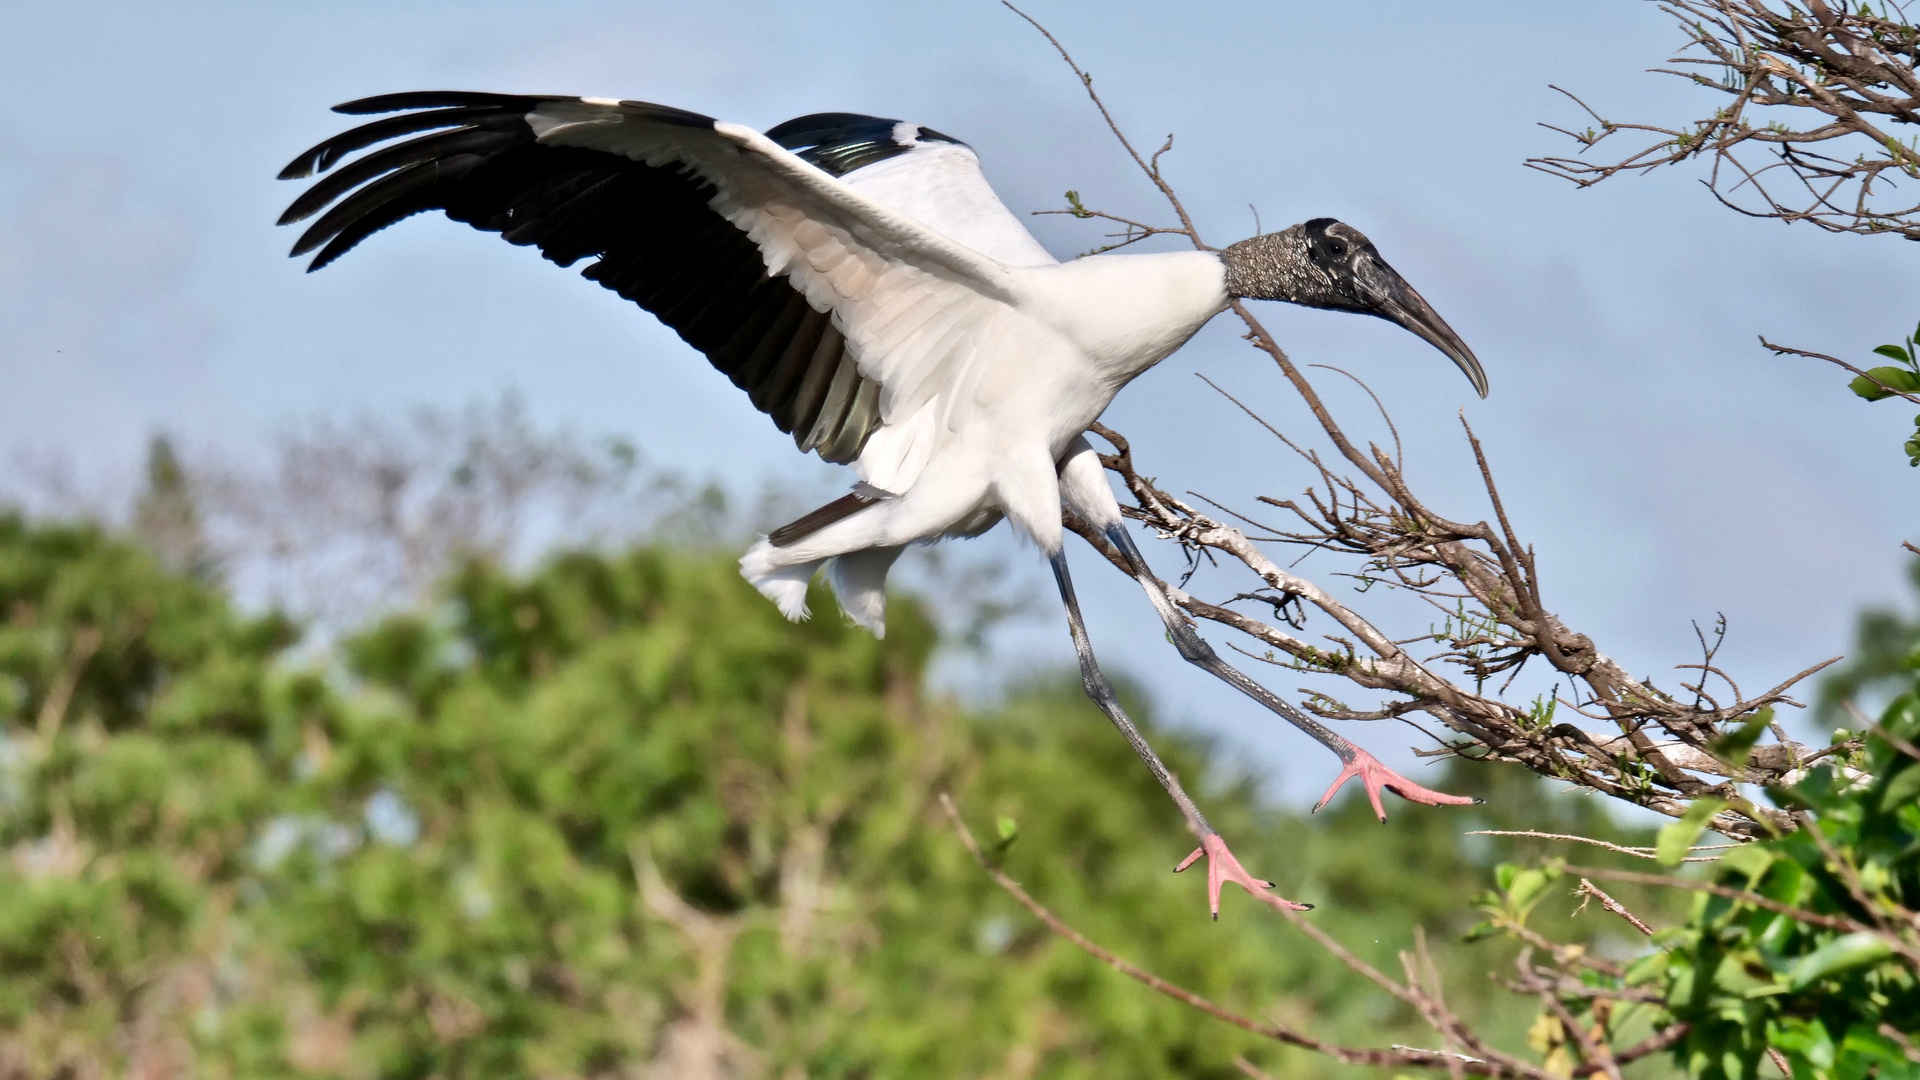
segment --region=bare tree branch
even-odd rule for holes
[[[1565,89],[1558,87],[1592,122],[1581,130],[1542,124],[1576,141],[1578,155],[1530,158],[1528,166],[1585,187],[1624,173],[1640,173],[1701,158],[1709,164],[1704,184],[1719,202],[1747,216],[1813,223],[1826,231],[1920,238],[1920,200],[1899,190],[1901,182],[1920,179],[1920,143],[1910,131],[1920,120],[1920,33],[1897,8],[1749,0],[1660,0],[1658,7],[1676,20],[1687,41],[1658,74],[1676,76],[1719,97],[1709,116],[1677,127],[1611,121]],[[1642,137],[1621,155],[1593,161],[1586,152],[1621,134]]]
[[[1137,471],[1127,439],[1101,423],[1090,428],[1113,447],[1101,461],[1123,481],[1133,502],[1125,514],[1181,548],[1191,566],[1201,557],[1223,557],[1257,576],[1261,589],[1237,589],[1225,603],[1211,602],[1170,583],[1167,594],[1192,617],[1222,624],[1255,640],[1248,654],[1302,671],[1331,675],[1392,699],[1379,708],[1352,708],[1319,693],[1308,696],[1306,707],[1327,719],[1386,718],[1422,711],[1464,739],[1445,750],[1511,764],[1677,818],[1698,796],[1717,795],[1736,807],[1712,819],[1710,827],[1738,839],[1793,827],[1787,815],[1740,800],[1734,783],[1778,784],[1815,751],[1790,744],[1765,748],[1734,768],[1711,750],[1715,740],[1762,709],[1794,703],[1788,691],[1830,662],[1817,663],[1759,695],[1745,696],[1717,664],[1717,647],[1704,643],[1701,663],[1675,666],[1698,674],[1698,682],[1680,681],[1691,703],[1631,674],[1546,607],[1539,567],[1499,492],[1490,458],[1463,415],[1463,428],[1497,525],[1453,520],[1424,503],[1408,481],[1396,430],[1394,455],[1356,444],[1294,362],[1242,302],[1232,302],[1252,344],[1271,357],[1306,405],[1335,455],[1329,458],[1234,401],[1307,465],[1314,482],[1296,499],[1260,498],[1292,517],[1284,528],[1268,526],[1198,495],[1193,498],[1265,533],[1257,538],[1207,514]],[[1365,591],[1378,583],[1422,598],[1445,620],[1421,633],[1391,632],[1322,584],[1281,565],[1262,546],[1275,543],[1347,557],[1358,564],[1348,575]],[[1062,56],[1129,157],[1168,202],[1184,233],[1197,248],[1210,251],[1158,162],[1141,156],[1080,67],[1046,29],[1021,12]],[[1604,736],[1553,718],[1558,699],[1520,705],[1501,696],[1534,657],[1575,683],[1569,711],[1616,729]],[[1302,632],[1308,610],[1331,619],[1338,631],[1315,642]],[[1126,566],[1094,531],[1070,520],[1066,524],[1124,572]],[[1279,618],[1271,623],[1228,605],[1251,597],[1268,601]],[[1150,227],[1086,208],[1074,196],[1070,214],[1121,221],[1136,231]],[[1425,640],[1441,647],[1432,657],[1415,656],[1405,646]],[[1711,679],[1733,689],[1725,701],[1705,689]],[[1363,383],[1392,432],[1392,416]]]

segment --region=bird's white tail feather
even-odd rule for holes
[[[888,572],[903,550],[899,547],[884,547],[853,552],[833,558],[828,569],[829,579],[842,609],[853,621],[869,630],[878,638],[885,637],[885,588]]]
[[[806,599],[809,583],[825,559],[793,564],[783,564],[776,559],[777,548],[763,538],[742,557],[739,563],[742,575],[760,592],[775,603],[786,618],[796,622],[806,620],[810,614]]]

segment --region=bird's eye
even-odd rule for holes
[[[1328,242],[1327,249],[1330,256],[1337,258],[1345,255],[1346,247],[1342,242],[1336,240]]]

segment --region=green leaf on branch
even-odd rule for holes
[[[1859,967],[1876,963],[1893,955],[1893,948],[1881,935],[1865,931],[1847,934],[1829,941],[1797,961],[1789,972],[1788,981],[1791,989],[1799,990],[1816,981]]]
[[[1869,369],[1866,376],[1855,377],[1849,384],[1851,390],[1857,395],[1869,401],[1876,401],[1895,396],[1895,392],[1908,393],[1920,393],[1920,376],[1909,369],[1889,366],[1881,366]]]
[[[1715,755],[1737,772],[1743,769],[1754,745],[1767,730],[1774,717],[1773,709],[1763,708],[1750,717],[1740,728],[1717,739],[1711,744],[1711,750]]]
[[[1743,874],[1752,882],[1757,881],[1760,877],[1775,861],[1776,857],[1769,849],[1755,844],[1748,844],[1728,850],[1718,861],[1718,866]]]
[[[1893,700],[1883,713],[1878,726],[1883,731],[1901,739],[1910,741],[1920,734],[1920,695],[1906,693]],[[1906,667],[1913,668],[1916,657],[1910,657],[1902,663]]]
[[[1890,812],[1920,795],[1920,764],[1909,764],[1888,782],[1881,795],[1880,808],[1883,812]]]
[[[1474,943],[1494,937],[1501,933],[1501,927],[1489,920],[1483,920],[1472,927],[1461,937],[1462,943]]]
[[[998,815],[995,824],[998,838],[991,849],[996,859],[1003,858],[1015,842],[1019,839],[1020,831],[1017,820],[1007,815]]]
[[[1642,985],[1665,976],[1669,967],[1670,955],[1666,950],[1657,950],[1640,957],[1627,967],[1623,981],[1630,986]]]
[[[1835,1048],[1831,1037],[1819,1020],[1792,1018],[1778,1022],[1769,1034],[1769,1044],[1805,1061],[1817,1070],[1831,1069],[1835,1059]]]
[[[1510,925],[1523,925],[1531,911],[1546,894],[1548,889],[1562,876],[1561,860],[1551,860],[1542,867],[1528,868],[1512,863],[1503,863],[1495,869],[1497,892],[1483,897],[1482,908]],[[1484,923],[1469,932],[1468,939],[1473,940],[1490,935],[1496,928],[1495,924]]]
[[[1705,797],[1695,801],[1681,818],[1665,826],[1659,831],[1656,842],[1656,857],[1661,866],[1679,866],[1706,827],[1708,821],[1726,805],[1724,799]]]

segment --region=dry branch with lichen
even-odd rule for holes
[[[1522,944],[1505,988],[1540,1002],[1527,1042],[1539,1064],[1497,1046],[1451,1010],[1422,936],[1400,956],[1400,979],[1374,968],[1298,912],[1268,903],[1317,946],[1417,1014],[1440,1042],[1439,1048],[1341,1046],[1272,1018],[1258,1020],[1137,967],[1059,918],[986,856],[948,798],[940,800],[962,843],[995,882],[1051,931],[1121,974],[1231,1025],[1341,1062],[1531,1080],[1598,1075],[1621,1080],[1624,1064],[1671,1050],[1697,1075],[1750,1077],[1764,1055],[1786,1076],[1826,1075],[1812,1038],[1792,1040],[1799,1015],[1739,1025],[1726,1015],[1754,1016],[1736,985],[1701,1008],[1683,1009],[1666,966],[1707,962],[1742,943],[1694,918],[1629,965],[1547,938],[1526,925],[1527,914],[1563,876],[1578,877],[1576,894],[1650,938],[1658,932],[1592,879],[1704,893],[1723,903],[1790,920],[1772,947],[1794,938],[1806,950],[1790,972],[1753,973],[1763,958],[1742,954],[1745,976],[1770,993],[1795,993],[1814,980],[1887,958],[1909,986],[1920,965],[1920,914],[1894,896],[1884,859],[1867,861],[1875,882],[1826,836],[1830,824],[1856,845],[1869,827],[1831,791],[1819,797],[1821,769],[1798,789],[1813,812],[1760,808],[1742,797],[1738,783],[1788,787],[1825,757],[1872,769],[1893,750],[1920,759],[1920,751],[1882,726],[1870,726],[1878,744],[1851,739],[1817,750],[1791,742],[1772,714],[1791,688],[1833,661],[1815,664],[1758,694],[1745,694],[1716,662],[1726,625],[1697,633],[1701,651],[1670,691],[1633,676],[1547,607],[1538,561],[1505,508],[1486,452],[1463,415],[1461,422],[1495,522],[1453,520],[1415,493],[1399,447],[1358,446],[1287,353],[1238,300],[1248,342],[1270,356],[1309,408],[1331,455],[1240,406],[1306,466],[1309,483],[1299,497],[1258,500],[1285,518],[1269,525],[1190,492],[1185,500],[1138,470],[1127,438],[1100,424],[1091,429],[1111,447],[1101,462],[1124,482],[1133,503],[1123,511],[1189,556],[1237,563],[1262,584],[1216,603],[1164,584],[1181,610],[1251,637],[1280,668],[1337,677],[1388,699],[1379,709],[1356,710],[1320,693],[1303,704],[1323,719],[1372,720],[1426,713],[1455,736],[1441,752],[1506,763],[1681,819],[1662,833],[1658,850],[1600,846],[1678,866],[1702,825],[1741,841],[1804,830],[1818,848],[1781,841],[1701,846],[1727,862],[1716,881],[1551,863],[1535,869],[1504,866],[1475,936],[1507,935]],[[1818,1],[1781,17],[1759,2],[1677,0],[1662,7],[1682,18],[1699,15],[1694,42],[1745,82],[1740,104],[1810,104],[1769,99],[1766,78],[1808,79],[1767,58],[1767,50],[1802,49],[1805,67],[1848,73],[1847,92],[1873,99],[1873,78],[1896,81],[1910,96],[1882,110],[1907,123],[1920,99],[1913,28],[1867,12],[1836,14]],[[1382,583],[1423,600],[1442,616],[1441,628],[1404,638],[1269,553],[1289,548],[1343,555],[1362,586]],[[1886,166],[1860,158],[1806,211],[1785,207],[1739,166],[1774,218],[1813,220],[1834,231],[1906,231],[1904,209],[1891,220],[1865,208]],[[1805,183],[1808,157],[1778,130],[1761,137],[1724,112],[1692,134],[1671,131],[1665,160],[1648,150],[1609,170],[1559,167],[1579,183],[1712,151],[1717,171],[1744,142],[1778,142],[1786,166]],[[1114,135],[1171,206],[1181,226],[1158,227],[1092,210],[1070,191],[1068,214],[1121,224],[1115,247],[1170,233],[1209,249],[1159,166],[1172,140],[1148,161],[1140,156],[1060,42],[1028,17],[1073,69]],[[1851,1069],[1881,1053],[1878,1069],[1920,1062],[1914,1039],[1884,1021],[1870,1032],[1845,1027]],[[1523,667],[1537,659],[1574,689],[1520,706],[1503,697]],[[1126,574],[1133,568],[1101,533],[1067,512],[1064,523]],[[1845,906],[1814,911],[1814,877],[1844,883]],[[1621,1040],[1636,1009],[1656,1017],[1656,1032],[1629,1046]],[[1836,122],[1801,141],[1872,130],[1837,112]],[[1833,191],[1851,181],[1861,188],[1850,219],[1831,202]],[[1918,178],[1920,161],[1888,139],[1888,159]],[[1890,812],[1892,766],[1868,799]],[[1338,631],[1309,640],[1309,619],[1330,619]],[[1603,132],[1577,135],[1586,147],[1627,126],[1603,123]],[[1820,50],[1863,34],[1841,61]],[[1255,618],[1232,604],[1259,601],[1272,618]],[[1593,844],[1590,838],[1526,831],[1523,835]],[[1559,705],[1594,726],[1555,721]],[[1254,1080],[1267,1075],[1243,1057],[1235,1065]],[[1800,876],[1765,877],[1776,859]],[[1716,31],[1736,39],[1742,52],[1727,52]],[[1756,48],[1751,35],[1760,25],[1773,36]],[[1716,943],[1697,957],[1702,933]]]
[[[1205,556],[1237,563],[1260,580],[1260,588],[1215,602],[1167,582],[1168,595],[1191,617],[1220,624],[1254,640],[1262,656],[1290,670],[1336,676],[1389,700],[1380,708],[1360,711],[1324,694],[1308,696],[1303,706],[1326,720],[1370,720],[1425,714],[1454,734],[1438,752],[1519,765],[1536,773],[1676,818],[1703,795],[1722,798],[1729,807],[1709,824],[1721,833],[1745,838],[1792,826],[1785,814],[1745,800],[1736,784],[1779,784],[1818,758],[1850,747],[1816,749],[1790,742],[1766,710],[1794,703],[1788,691],[1833,660],[1811,665],[1756,694],[1744,693],[1715,661],[1724,627],[1702,636],[1699,660],[1675,665],[1683,673],[1672,690],[1634,676],[1548,607],[1534,548],[1522,540],[1501,498],[1488,457],[1463,415],[1462,423],[1496,522],[1457,520],[1440,512],[1414,490],[1399,452],[1355,443],[1295,362],[1241,301],[1231,303],[1252,346],[1270,357],[1307,406],[1333,453],[1324,454],[1240,405],[1306,467],[1310,483],[1298,497],[1259,499],[1287,517],[1272,529],[1200,497],[1182,499],[1139,471],[1126,437],[1100,424],[1091,429],[1111,446],[1101,461],[1123,481],[1133,503],[1123,511],[1193,559]],[[1443,621],[1413,634],[1392,629],[1270,553],[1288,547],[1342,556],[1362,583],[1386,583],[1431,605]],[[1068,214],[1122,223],[1121,245],[1155,235],[1177,235],[1211,251],[1160,166],[1172,139],[1148,160],[1137,151],[1094,90],[1091,78],[1038,23],[1033,23],[1068,63],[1126,153],[1167,201],[1180,225],[1157,227],[1104,214],[1071,195]],[[1502,696],[1524,666],[1537,660],[1568,681],[1569,695],[1515,704]],[[1727,739],[1750,723],[1766,723],[1778,741],[1740,755],[1720,752]],[[1127,564],[1096,530],[1067,513],[1065,524],[1123,571]],[[1304,632],[1310,616],[1330,620],[1336,629],[1315,639]],[[1232,605],[1247,600],[1264,602],[1274,615],[1264,620]],[[1431,644],[1439,651],[1421,656],[1412,647]],[[1561,707],[1594,727],[1567,721]],[[1255,537],[1223,517],[1254,526]]]
[[[1704,184],[1726,206],[1748,216],[1812,223],[1829,231],[1920,238],[1920,197],[1900,191],[1902,182],[1920,179],[1920,74],[1920,29],[1909,23],[1898,5],[1848,7],[1819,0],[1667,0],[1658,6],[1676,20],[1688,41],[1658,73],[1676,76],[1714,95],[1711,115],[1677,126],[1614,121],[1563,90],[1592,122],[1579,130],[1545,124],[1579,143],[1577,155],[1536,157],[1528,165],[1585,187],[1624,173],[1641,173],[1698,159],[1710,165]],[[1628,153],[1611,156],[1586,156],[1616,137],[1639,140]]]

